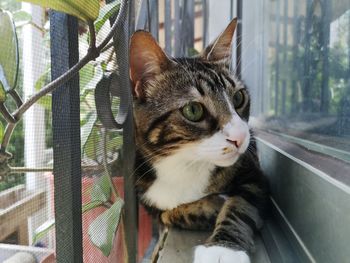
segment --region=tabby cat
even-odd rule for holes
[[[248,92],[244,85],[230,72],[231,48],[232,39],[237,23],[235,18],[220,36],[199,55],[193,58],[171,58],[165,54],[150,34],[144,31],[138,31],[131,37],[130,52],[130,72],[134,98],[135,139],[137,148],[135,169],[136,179],[136,187],[140,200],[149,211],[159,218],[161,224],[186,229],[213,230],[206,243],[195,248],[193,263],[207,263],[250,262],[248,254],[254,246],[254,232],[262,226],[262,217],[267,201],[267,183],[260,169],[256,152],[256,147],[247,123],[249,116],[250,100]]]

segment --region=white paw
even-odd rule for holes
[[[250,260],[248,254],[244,251],[240,251],[227,248],[218,246],[211,246],[207,247],[203,246],[197,246],[195,250],[194,259],[193,263],[250,263]]]

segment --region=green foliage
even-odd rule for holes
[[[20,184],[24,184],[25,183],[25,179],[23,175],[21,174],[13,174],[15,175],[11,175],[5,178],[5,180],[1,181],[0,182],[0,192],[10,188],[16,186]]]
[[[102,126],[98,121],[96,114],[94,102],[94,90],[97,84],[102,78],[111,60],[112,56],[107,56],[99,60],[90,62],[79,72],[80,79],[81,111],[81,141],[83,158],[89,158],[99,165],[103,158],[112,158],[103,155],[102,146],[102,142],[103,138],[101,130]],[[112,202],[112,188],[110,175],[106,171],[93,185],[91,191],[91,201],[82,205],[82,213],[86,213],[92,209],[99,207],[109,207],[106,211],[96,218],[89,227],[89,234],[92,241],[107,257],[112,249],[115,234],[119,225],[121,213],[124,203],[122,199],[115,197],[116,201]],[[107,5],[100,9],[98,0],[53,0],[49,1],[41,0],[27,0],[25,1],[37,4],[74,15],[85,21],[95,21],[94,25],[97,33],[108,20],[111,16],[116,15],[120,7],[120,0]],[[24,123],[20,122],[14,132],[11,143],[8,147],[9,152],[15,153],[14,156],[16,165],[23,165],[23,147],[24,143],[22,127]],[[117,132],[111,132],[107,131],[106,143],[107,151],[115,153],[121,147],[122,141],[121,135]],[[39,104],[43,106],[46,110],[45,117],[48,137],[51,137],[51,125],[50,121],[51,115],[51,95],[46,95],[39,100]],[[47,235],[50,230],[54,228],[55,223],[54,220],[49,220],[36,230],[33,239],[34,244]],[[50,82],[51,74],[48,64],[47,69],[36,82],[35,87],[37,91]],[[15,13],[16,26],[20,26],[30,22],[31,17],[24,12],[20,11]],[[25,178],[21,174],[14,177],[9,177],[13,181],[5,182],[6,186],[0,181],[0,191],[4,188],[23,182]],[[2,138],[4,129],[5,121],[0,118],[0,138]],[[13,103],[10,99],[8,103],[11,111],[15,109]],[[114,105],[119,106],[119,99],[114,99]],[[2,94],[0,88],[0,100]],[[2,95],[6,96],[5,90]]]
[[[51,80],[51,71],[49,67],[39,78],[36,82],[35,85],[35,90],[38,91],[44,86],[50,82]],[[46,110],[51,111],[52,100],[51,96],[52,98],[51,94],[47,94],[39,99],[38,103],[46,109]]]
[[[28,2],[45,7],[49,8],[75,16],[82,20],[87,21],[91,20],[94,21],[98,17],[100,5],[98,0],[63,0],[65,1],[59,0],[49,0],[51,1],[43,0],[22,0]]]
[[[119,11],[120,5],[121,0],[118,0],[108,4],[101,8],[100,12],[98,17],[94,23],[96,32],[98,33],[107,20],[113,15],[117,13]]]
[[[18,46],[17,37],[14,23],[12,17],[11,13],[0,9],[0,50],[2,51],[6,50],[6,52],[0,52],[0,80],[2,83],[2,88],[8,91],[15,88],[17,80],[19,63]],[[4,99],[3,89],[0,89],[0,102]]]
[[[50,230],[54,228],[55,224],[55,220],[54,219],[50,219],[37,228],[34,232],[33,237],[33,242],[32,240],[33,245],[34,245],[40,240],[45,237]]]
[[[4,127],[2,123],[0,121],[0,139],[1,141],[4,135]]]
[[[20,10],[13,13],[13,19],[15,23],[16,28],[19,27],[23,26],[27,24],[32,21],[32,16],[28,13],[26,11]]]
[[[93,244],[101,250],[106,257],[109,255],[113,246],[114,237],[121,218],[122,209],[124,205],[124,201],[119,197],[110,208],[101,214],[90,224],[88,232],[91,240]]]
[[[111,195],[111,185],[108,177],[109,175],[105,173],[104,175],[99,178],[98,178],[97,182],[95,182],[92,188],[91,195],[91,200],[93,201],[97,201],[106,202],[110,199]]]
[[[82,205],[82,213],[88,212],[89,211],[95,208],[102,206],[105,203],[101,201],[96,200],[98,201],[92,201],[88,203]]]
[[[1,103],[5,102],[7,97],[6,95],[6,91],[4,85],[2,83],[8,82],[6,80],[6,78],[2,69],[1,64],[0,66],[0,103]]]

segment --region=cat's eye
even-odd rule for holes
[[[236,92],[233,97],[233,103],[236,109],[242,107],[244,103],[245,99],[244,91],[240,90]]]
[[[195,122],[202,120],[204,114],[204,110],[202,105],[198,102],[191,102],[187,104],[182,108],[182,113],[184,117],[190,121]]]

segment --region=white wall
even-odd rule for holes
[[[22,32],[23,36],[23,58],[22,62],[23,68],[23,86],[25,99],[31,96],[35,93],[35,84],[38,78],[43,74],[45,67],[44,58],[45,54],[43,50],[44,45],[43,32],[39,29],[43,27],[44,10],[42,8],[26,3],[22,3],[22,9],[32,15],[32,23],[36,24],[39,28],[32,25],[25,25]],[[45,134],[44,109],[38,105],[33,105],[24,115],[25,149],[25,167],[42,167],[45,156]],[[26,173],[26,186],[28,190],[46,189],[46,181],[43,173]],[[29,234],[29,243],[31,243],[33,231],[46,220],[46,211],[39,212],[28,220]]]

